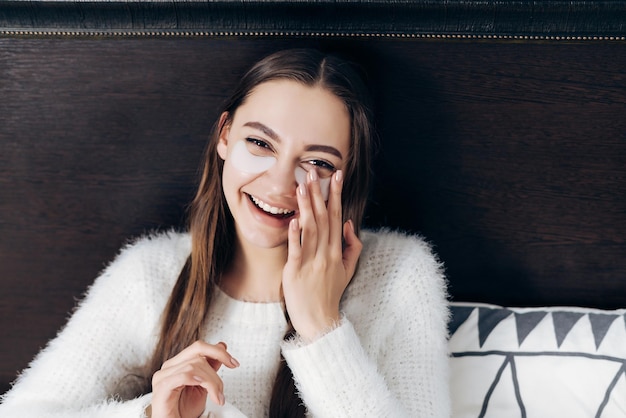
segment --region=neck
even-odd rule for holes
[[[231,266],[222,278],[221,287],[224,292],[235,299],[251,302],[277,302],[282,300],[282,272],[286,261],[287,253],[287,247],[267,249],[250,246],[238,239],[236,244],[235,251]]]

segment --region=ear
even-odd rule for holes
[[[230,123],[227,123],[228,117],[228,112],[223,112],[220,117],[218,125],[218,130],[219,134],[218,139],[217,150],[218,154],[222,160],[226,159],[228,152],[228,138],[230,131]]]

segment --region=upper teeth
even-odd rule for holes
[[[260,208],[266,212],[274,214],[285,214],[290,213],[293,211],[286,209],[282,208],[274,207],[268,204],[253,196],[250,196],[253,202]]]

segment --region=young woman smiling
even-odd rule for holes
[[[191,208],[188,232],[172,232],[143,237],[127,247],[96,281],[64,329],[37,357],[2,400],[0,416],[39,417],[154,417],[183,418],[204,416],[339,417],[444,417],[449,415],[447,372],[445,283],[439,262],[421,238],[388,231],[360,231],[368,191],[373,133],[368,95],[360,78],[349,63],[313,50],[292,50],[275,53],[252,67],[223,109],[207,147],[202,178]]]

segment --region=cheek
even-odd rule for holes
[[[260,175],[258,174],[245,172],[234,166],[230,160],[227,160],[223,167],[222,178],[222,185],[226,196],[233,195],[233,193],[237,193],[240,188],[256,179]]]
[[[275,157],[271,156],[257,156],[250,153],[244,141],[239,141],[233,146],[233,150],[230,157],[232,166],[243,173],[254,174],[259,174],[264,172],[271,168],[277,161]]]

